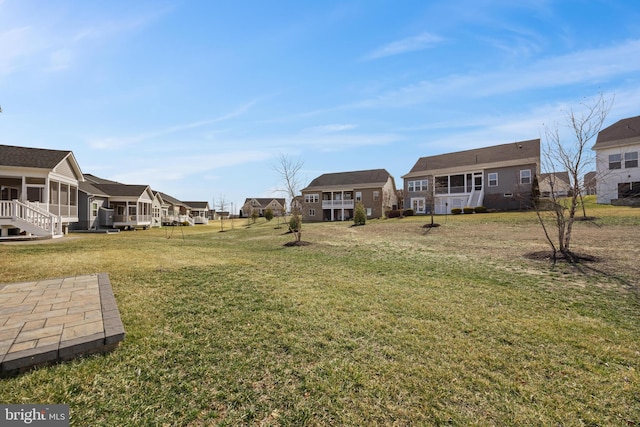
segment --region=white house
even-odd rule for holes
[[[0,145],[0,238],[13,238],[22,236],[45,237],[60,237],[66,233],[70,223],[78,222],[78,185],[84,178],[72,151],[67,151]]]
[[[621,120],[600,131],[593,149],[596,153],[597,184],[597,203],[608,204],[618,200],[627,200],[640,199],[640,170],[638,160],[640,149],[640,116],[637,116]]]

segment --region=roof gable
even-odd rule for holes
[[[620,120],[599,132],[593,149],[597,149],[610,147],[622,144],[624,144],[623,140],[636,139],[640,138],[640,116],[636,116]]]
[[[335,173],[329,173],[321,175],[313,180],[303,191],[314,188],[323,187],[329,187],[349,185],[352,186],[365,185],[369,186],[370,185],[378,184],[382,186],[387,183],[391,175],[384,169],[373,169],[371,170],[355,171]]]
[[[451,168],[514,161],[540,157],[540,139],[530,140],[498,145],[463,151],[420,158],[413,167],[409,173]]]
[[[0,145],[0,166],[24,167],[28,168],[47,169],[75,179],[81,181],[83,180],[83,176],[79,166],[72,152],[67,150],[57,150],[36,148]]]

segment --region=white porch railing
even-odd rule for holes
[[[62,222],[61,218],[35,205],[28,202],[25,203],[18,200],[0,201],[0,219],[8,220],[12,225],[25,231],[37,236],[60,236],[63,234],[62,229]]]
[[[338,208],[342,208],[349,209],[354,208],[354,200],[323,200],[322,203],[322,208],[325,209]]]

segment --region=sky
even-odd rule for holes
[[[184,201],[205,201],[237,212],[247,197],[283,197],[283,183],[276,170],[282,155],[303,164],[298,174],[302,187],[321,174],[383,168],[393,176],[398,188],[419,157],[532,139],[544,138],[544,127],[566,124],[566,114],[601,95],[614,101],[604,126],[640,114],[640,3],[636,0],[406,0],[280,1],[138,0],[134,1],[0,0],[0,144],[73,151],[83,172],[129,184],[144,184]]]

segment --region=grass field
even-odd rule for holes
[[[426,231],[424,217],[369,221],[364,227],[350,227],[349,223],[304,224],[303,237],[311,246],[283,247],[292,237],[263,220],[247,228],[247,220],[225,221],[225,232],[219,232],[219,224],[120,233],[113,235],[75,235],[43,243],[0,244],[0,283],[103,272],[108,271],[128,336],[116,351],[48,367],[0,381],[0,403],[65,403],[71,406],[72,426],[353,425],[640,426],[640,209],[592,206],[589,213],[599,220],[575,224],[575,250],[597,256],[598,262],[577,266],[555,265],[526,258],[525,253],[547,249],[532,213],[476,214],[435,218],[442,226]]]

